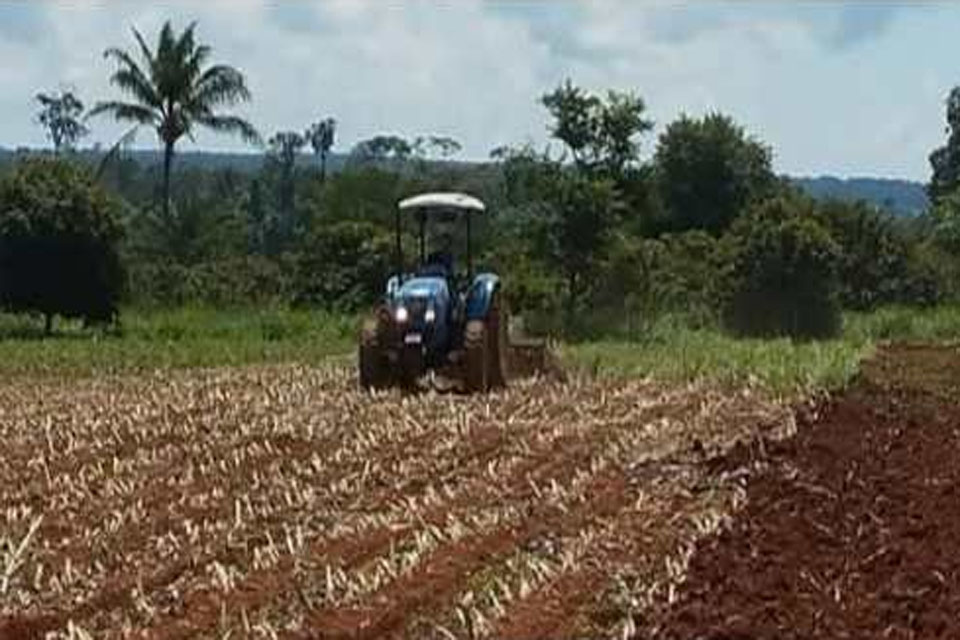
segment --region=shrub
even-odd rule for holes
[[[123,284],[123,272],[118,250],[122,232],[118,217],[118,204],[99,187],[87,171],[67,161],[49,157],[31,157],[22,160],[13,173],[0,181],[0,307],[15,312],[31,312],[44,314],[48,333],[55,316],[83,319],[88,322],[105,323],[115,320]]]
[[[732,285],[726,296],[724,319],[728,328],[737,334],[751,336],[785,335],[798,338],[818,338],[833,336],[839,331],[841,320],[838,298],[838,270],[840,250],[827,231],[812,215],[812,204],[794,199],[777,198],[756,206],[744,217],[737,220],[724,241]]]
[[[844,308],[856,310],[870,310],[883,305],[900,304],[924,306],[934,304],[940,300],[940,278],[935,267],[927,257],[927,252],[920,250],[891,215],[875,209],[864,202],[848,203],[835,201],[825,203],[818,208],[817,217],[840,247],[839,278],[839,299]]]
[[[391,236],[385,229],[373,223],[343,221],[320,227],[309,236],[295,259],[293,290],[293,300],[295,304],[318,305],[352,310],[372,303],[381,293],[392,268],[395,252]]]
[[[129,280],[133,300],[140,304],[178,306],[190,304],[241,306],[252,304],[270,304],[282,302],[288,299],[291,289],[289,272],[292,268],[282,259],[276,259],[259,256],[238,256],[207,260],[190,266],[173,261],[140,261],[131,266]]]

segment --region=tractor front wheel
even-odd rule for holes
[[[390,381],[389,370],[389,364],[381,344],[377,321],[372,319],[365,322],[361,330],[358,358],[359,362],[359,381],[362,389],[379,389],[388,386]]]

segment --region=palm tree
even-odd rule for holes
[[[313,149],[315,154],[319,156],[321,165],[321,181],[325,180],[327,156],[334,143],[335,137],[336,122],[334,118],[327,118],[311,125],[306,131],[304,136]]]
[[[176,142],[183,136],[193,139],[193,128],[199,125],[214,131],[238,135],[248,142],[260,143],[260,136],[252,125],[240,117],[215,112],[217,108],[249,100],[251,96],[242,74],[233,67],[225,65],[205,65],[212,51],[209,46],[196,44],[194,37],[195,23],[191,23],[178,37],[168,20],[161,29],[155,51],[151,50],[139,32],[132,30],[139,47],[141,62],[137,62],[132,54],[117,48],[108,48],[103,57],[116,62],[117,68],[109,80],[132,98],[131,102],[115,101],[100,102],[90,112],[91,116],[103,113],[112,114],[115,119],[154,127],[164,150],[163,183],[163,213],[165,218],[169,215],[170,175]]]
[[[47,130],[47,134],[54,146],[54,153],[58,154],[64,149],[72,150],[79,139],[87,135],[89,131],[79,118],[85,109],[81,100],[72,92],[68,90],[60,92],[48,93],[38,93],[35,98],[42,108],[37,117],[37,122]]]

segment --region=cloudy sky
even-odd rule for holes
[[[44,145],[43,132],[34,124],[35,92],[72,86],[87,103],[116,95],[106,81],[111,69],[101,52],[108,46],[131,47],[133,25],[152,38],[166,18],[181,27],[196,19],[200,38],[214,47],[214,59],[233,64],[246,73],[255,100],[242,111],[266,134],[281,129],[301,129],[312,120],[331,115],[339,121],[338,150],[377,133],[452,135],[464,144],[464,158],[483,158],[498,144],[546,143],[546,118],[536,98],[568,77],[585,88],[633,90],[643,97],[659,129],[682,112],[697,115],[716,109],[734,116],[750,133],[774,146],[777,170],[793,174],[873,175],[928,179],[927,153],[942,141],[944,98],[950,87],[960,83],[960,4],[869,2],[660,2],[656,0],[534,1],[451,0],[431,2],[388,0],[307,2],[297,0],[200,2],[0,0],[0,146]],[[112,143],[123,129],[107,121],[94,121],[90,142]],[[240,143],[202,134],[182,148],[239,149]],[[153,145],[153,137],[144,131],[137,146]],[[649,155],[656,140],[650,136],[642,146]]]

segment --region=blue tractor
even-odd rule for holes
[[[506,385],[508,360],[507,313],[502,296],[500,277],[492,273],[474,273],[471,231],[472,216],[484,213],[485,205],[479,199],[460,193],[426,193],[402,200],[397,207],[395,221],[396,271],[388,280],[384,297],[371,318],[363,323],[359,347],[359,380],[363,388],[416,387],[428,373],[435,372],[434,381],[442,380],[467,392],[482,392]],[[433,246],[428,253],[427,226],[466,221],[466,267],[464,273],[457,272],[449,234],[430,239]],[[419,254],[412,272],[405,272],[402,239],[404,218],[411,218],[418,228]]]

